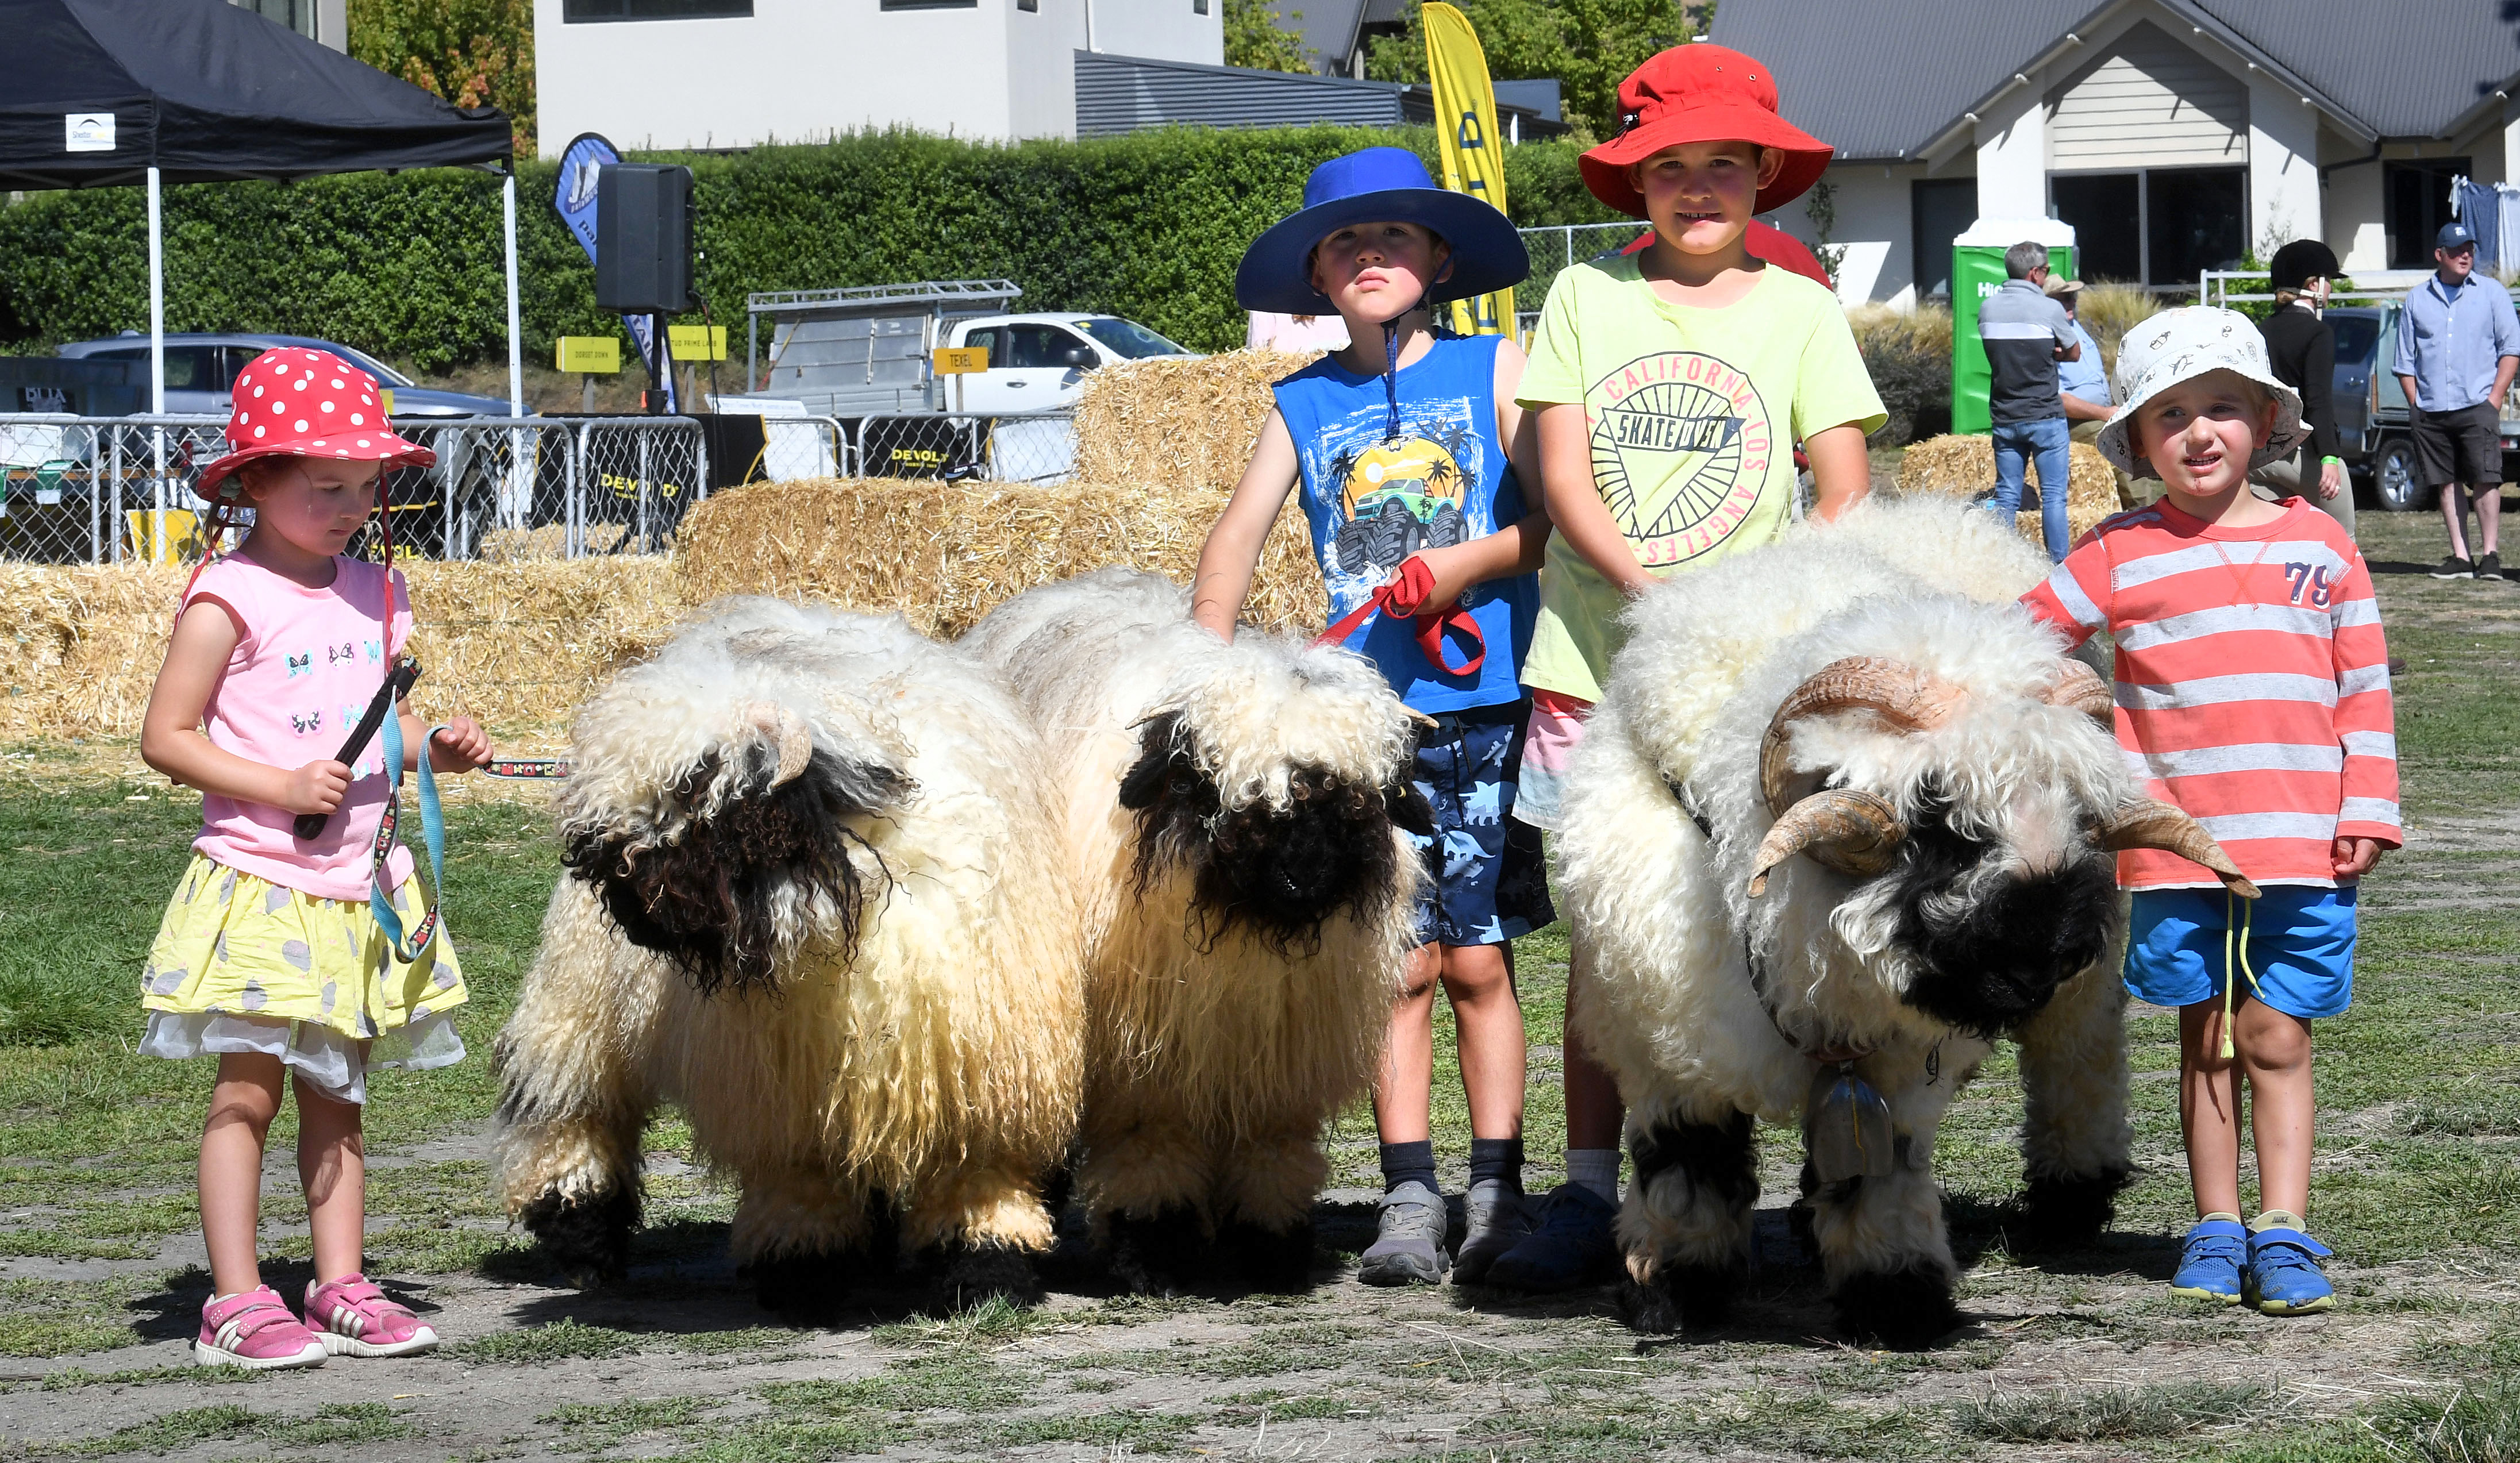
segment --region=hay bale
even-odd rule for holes
[[[1991,437],[1976,435],[1947,435],[1910,446],[1902,457],[1897,483],[1901,494],[1922,493],[1975,500],[1991,494],[1995,487],[1995,466]],[[2077,540],[2102,519],[2121,510],[2115,475],[2106,459],[2090,443],[2074,442],[2069,449],[2070,467],[2066,495],[2069,540]],[[2040,513],[2025,510],[2017,515],[2016,528],[2032,543],[2045,545]],[[2025,472],[2028,483],[2039,481],[2035,460]]]
[[[1206,535],[1225,504],[1228,488],[1168,482],[1154,488],[1075,482],[1050,487],[966,480],[827,480],[752,485],[711,495],[678,529],[674,573],[680,600],[695,606],[728,594],[755,594],[827,601],[866,612],[898,613],[921,632],[950,639],[997,604],[1024,590],[1113,564],[1128,564],[1188,582]],[[1316,634],[1325,624],[1327,604],[1300,510],[1291,497],[1266,543],[1244,621],[1273,629]]]
[[[1075,410],[1075,478],[1087,482],[1155,482],[1227,491],[1239,479],[1273,400],[1269,388],[1276,381],[1320,358],[1320,354],[1239,350],[1199,358],[1157,357],[1105,368],[1092,375]]]
[[[597,684],[663,640],[681,611],[668,562],[655,556],[502,564],[404,561],[418,623],[412,647],[427,671],[410,703],[422,715],[471,714],[500,733],[557,731]],[[0,683],[0,735],[134,736],[164,653],[173,608],[190,567],[0,565],[0,619],[16,642]]]

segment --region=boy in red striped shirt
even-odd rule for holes
[[[2102,521],[2022,603],[2077,643],[2103,628],[2115,639],[2116,736],[2142,790],[2198,818],[2264,894],[2240,901],[2199,864],[2154,850],[2120,854],[2120,884],[2134,892],[2126,979],[2137,998],[2181,1010],[2182,1127],[2200,1221],[2187,1234],[2174,1291],[2282,1315],[2325,1311],[2334,1300],[2305,1220],[2314,1129],[2311,1019],[2342,1012],[2351,997],[2357,880],[2401,840],[2388,657],[2369,574],[2355,543],[2330,518],[2295,498],[2270,504],[2248,491],[2250,468],[2288,454],[2305,435],[2297,394],[2272,377],[2256,328],[2235,312],[2197,307],[2168,311],[2138,324],[2122,344],[2118,373],[2128,391],[2095,444],[2123,469],[2164,481],[2159,504]],[[2262,1212],[2244,1226],[2239,1219],[2238,1112],[2242,1083],[2251,1095]]]

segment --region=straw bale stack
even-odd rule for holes
[[[1995,468],[1991,437],[1975,435],[1946,435],[1909,446],[1902,459],[1897,482],[1902,495],[1923,493],[1971,499],[1985,496],[1995,488]],[[2070,448],[2070,467],[2066,501],[2070,539],[2077,540],[2102,519],[2121,510],[2114,472],[2105,458],[2091,444],[2076,441]],[[2044,544],[2040,513],[2024,510],[2017,517],[2016,528],[2034,544]],[[2025,472],[2029,482],[2038,482],[2035,461]]]
[[[1320,354],[1239,350],[1199,358],[1152,358],[1101,370],[1092,376],[1075,411],[1076,477],[1085,482],[1138,482],[1229,491],[1245,467],[1272,400],[1270,384],[1320,358]]]
[[[468,712],[495,730],[556,730],[603,679],[661,642],[681,612],[668,563],[657,557],[621,557],[512,564],[405,562],[418,623],[413,647],[426,672],[410,702],[423,716]],[[0,735],[135,736],[171,630],[172,609],[190,569],[136,564],[75,567],[0,564],[0,644],[9,645],[0,674]]]
[[[861,611],[901,614],[921,632],[950,639],[1015,593],[1111,564],[1128,564],[1188,582],[1202,542],[1226,501],[1225,488],[1168,483],[1153,488],[1077,482],[1052,487],[967,480],[869,479],[756,484],[715,494],[694,510],[678,531],[674,580],[682,602],[695,605],[734,593],[830,601]],[[1244,620],[1272,629],[1315,634],[1325,623],[1326,604],[1301,513],[1291,499],[1267,541]]]

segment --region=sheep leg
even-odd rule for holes
[[[1213,1157],[1180,1122],[1156,1118],[1098,1130],[1090,1120],[1075,1182],[1103,1242],[1114,1276],[1136,1294],[1169,1296],[1178,1294],[1202,1272],[1209,1246],[1210,1221],[1206,1206],[1213,1169]]]
[[[1710,1122],[1693,1121],[1668,1108],[1653,1113],[1642,1109],[1631,1119],[1630,1143],[1636,1172],[1616,1225],[1628,1271],[1616,1297],[1622,1317],[1636,1330],[1661,1334],[1721,1324],[1748,1270],[1752,1206],[1758,1192],[1751,1115],[1728,1109]]]
[[[754,1281],[757,1300],[764,1308],[797,1319],[819,1319],[835,1311],[853,1288],[888,1275],[899,1251],[898,1232],[888,1196],[835,1183],[827,1173],[802,1168],[742,1173],[742,1192],[731,1227],[730,1249],[741,1269]]]
[[[1053,1217],[1040,1196],[1035,1178],[1012,1165],[990,1163],[932,1175],[921,1187],[901,1220],[904,1242],[937,1277],[937,1300],[946,1308],[961,1308],[999,1297],[1026,1307],[1040,1302],[1044,1292],[1034,1268],[1034,1257],[1053,1245]]]
[[[1929,1087],[1915,1083],[1903,1092],[1886,1092],[1893,1118],[1892,1172],[1885,1175],[1859,1176],[1818,1186],[1810,1194],[1814,1230],[1840,1330],[1897,1347],[1919,1347],[1950,1331],[1958,1321],[1953,1299],[1957,1268],[1951,1253],[1939,1189],[1932,1172],[1932,1140],[1953,1085],[1943,1081]]]
[[[2124,1013],[2127,998],[2115,951],[2062,988],[2048,1006],[2016,1033],[2026,1114],[2023,1132],[2025,1189],[2023,1236],[2030,1245],[2048,1247],[2084,1246],[2095,1239],[2113,1216],[2114,1197],[2132,1175],[2132,1130],[2128,1116],[2130,1078]]]
[[[1328,1177],[1328,1166],[1317,1141],[1318,1122],[1247,1138],[1230,1147],[1220,1167],[1217,1206],[1225,1220],[1219,1236],[1219,1246],[1237,1258],[1243,1279],[1256,1290],[1284,1294],[1305,1289],[1311,1281],[1314,1251],[1313,1203]]]

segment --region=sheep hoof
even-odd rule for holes
[[[936,1301],[941,1309],[956,1310],[975,1308],[997,1299],[1026,1308],[1040,1304],[1045,1293],[1030,1254],[995,1240],[955,1241],[940,1248],[941,1265],[936,1284]]]
[[[1110,1269],[1115,1277],[1133,1294],[1168,1298],[1182,1294],[1189,1276],[1194,1273],[1203,1248],[1199,1216],[1185,1205],[1167,1205],[1150,1216],[1115,1215],[1109,1219],[1107,1240]]]
[[[1312,1279],[1315,1236],[1313,1225],[1307,1219],[1284,1230],[1270,1230],[1244,1219],[1229,1224],[1219,1236],[1219,1247],[1235,1256],[1243,1281],[1255,1291],[1283,1294],[1309,1289]]]
[[[1874,1340],[1895,1350],[1922,1349],[1957,1327],[1960,1320],[1953,1299],[1954,1277],[1943,1267],[1929,1265],[1852,1273],[1839,1280],[1831,1295],[1839,1329],[1850,1336]]]
[[[619,1280],[626,1274],[629,1238],[640,1218],[641,1196],[636,1186],[620,1186],[573,1200],[553,1189],[539,1196],[518,1210],[518,1220],[536,1240],[550,1260],[573,1288],[591,1289]]]
[[[2131,1172],[2123,1168],[2087,1175],[2033,1175],[2027,1179],[2019,1236],[2027,1246],[2044,1250],[2086,1247],[2097,1239],[2114,1215],[2114,1195],[2129,1182]]]
[[[1728,1318],[1744,1275],[1737,1266],[1665,1264],[1650,1283],[1623,1277],[1614,1296],[1621,1320],[1639,1332],[1661,1335],[1709,1330],[1722,1325]]]

